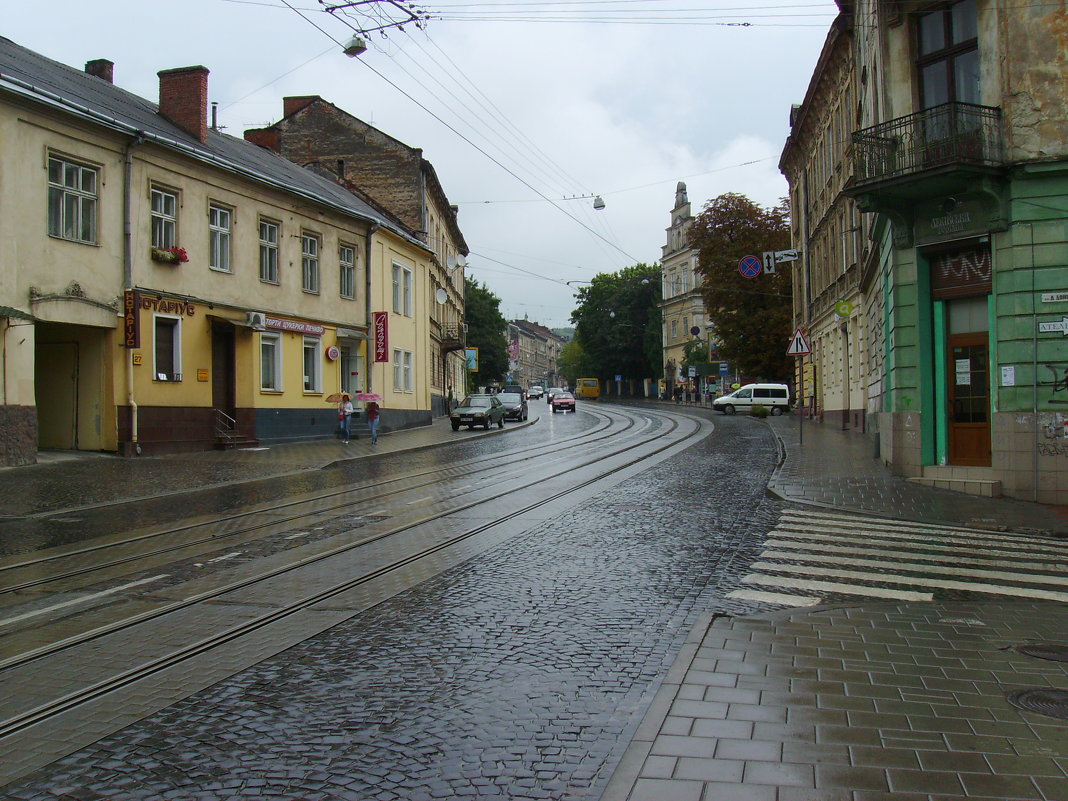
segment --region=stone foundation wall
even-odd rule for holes
[[[37,463],[38,429],[36,407],[6,405],[0,407],[0,466],[17,466]]]
[[[1035,482],[1037,466],[1037,502],[1064,505],[1068,504],[1068,412],[1039,412],[1037,423],[1032,412],[1002,412],[994,415],[992,430],[992,467],[995,477],[1001,481],[1003,495],[1023,500],[1035,500]]]

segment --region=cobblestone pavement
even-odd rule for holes
[[[1010,650],[1021,643],[1063,647],[1067,605],[1053,602],[1006,602],[976,593],[945,594],[928,603],[890,603],[826,596],[833,607],[798,610],[726,597],[760,555],[764,538],[792,500],[896,517],[1036,532],[1063,532],[1063,510],[1019,502],[980,499],[905,483],[872,460],[869,440],[834,430],[806,428],[803,450],[790,438],[797,421],[715,417],[718,431],[683,455],[464,565],[5,788],[0,794],[14,799],[414,799],[499,797],[618,801],[958,801],[1068,800],[1068,743],[1061,720],[1009,704],[1009,692],[1031,689],[1042,711],[1066,707],[1067,665]]]
[[[778,452],[768,430],[739,428],[737,432],[708,438],[677,457],[472,561],[368,611],[357,618],[146,719],[3,790],[9,798],[143,799],[156,798],[423,799],[468,797],[594,799],[603,791],[659,682],[701,612],[720,600],[759,545],[759,534],[775,521],[780,505],[763,491]],[[730,468],[738,482],[711,481]],[[733,612],[752,610],[752,603],[732,602]]]

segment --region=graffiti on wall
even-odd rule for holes
[[[1044,456],[1062,456],[1068,458],[1068,415],[1058,412],[1048,416],[1040,416],[1042,441],[1038,443],[1038,454]]]
[[[1051,372],[1051,380],[1040,382],[1040,386],[1047,386],[1052,387],[1052,394],[1049,400],[1050,404],[1068,404],[1068,365],[1058,366],[1048,363],[1043,366]]]

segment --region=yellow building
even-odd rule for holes
[[[338,390],[381,389],[384,378],[368,367],[369,307],[384,308],[370,291],[368,264],[379,269],[384,260],[425,270],[429,250],[400,225],[333,182],[244,140],[226,135],[208,125],[207,70],[197,66],[161,72],[159,107],[112,85],[112,64],[98,60],[77,71],[0,38],[0,206],[6,233],[0,240],[0,327],[3,331],[0,464],[32,463],[38,447],[146,453],[189,451],[248,442],[274,443],[334,436],[337,408],[325,398]],[[408,332],[394,324],[394,345],[409,347]]]

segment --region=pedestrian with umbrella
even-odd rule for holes
[[[342,393],[339,403],[339,431],[344,444],[349,444],[351,435],[351,429],[350,427],[351,417],[354,412],[354,408],[351,396],[347,393]]]
[[[377,443],[380,414],[380,408],[379,403],[382,399],[379,394],[366,392],[357,394],[357,399],[366,403],[365,408],[369,425],[371,441],[372,446]]]

